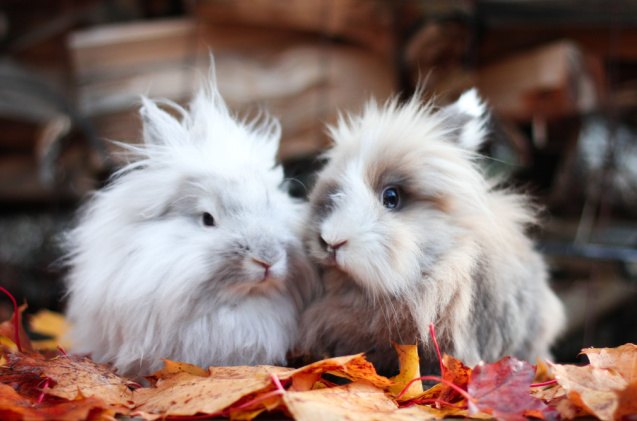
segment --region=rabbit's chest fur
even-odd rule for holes
[[[367,357],[380,372],[393,372],[397,367],[391,342],[402,344],[417,343],[419,335],[414,319],[404,302],[395,298],[381,297],[375,300],[369,297],[345,274],[338,270],[327,269],[323,278],[326,288],[325,294],[304,313],[301,336],[312,339],[313,345],[312,354],[321,357],[336,355],[348,355],[365,352]]]
[[[208,308],[202,315],[193,317],[189,322],[182,324],[186,327],[178,334],[178,348],[174,350],[167,350],[168,355],[173,352],[198,365],[234,365],[285,364],[285,356],[287,349],[291,346],[296,330],[296,310],[294,304],[286,297],[281,295],[267,299],[260,297],[252,297],[233,305],[224,304],[215,309]],[[210,308],[216,304],[210,303]]]
[[[76,332],[81,343],[90,343],[93,356],[96,360],[112,361],[125,374],[140,372],[151,373],[161,368],[163,362],[157,357],[188,362],[204,367],[215,365],[285,364],[285,356],[296,335],[297,311],[293,302],[283,294],[272,297],[251,297],[235,304],[225,304],[210,300],[202,301],[187,309],[158,307],[146,317],[137,320],[131,319],[124,323],[122,318],[115,324],[112,320],[92,325],[92,330],[80,330]]]

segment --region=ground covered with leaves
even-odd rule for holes
[[[133,416],[148,420],[190,420],[216,416],[239,420],[250,420],[268,411],[299,420],[416,420],[454,418],[518,420],[530,418],[547,419],[571,419],[586,415],[605,420],[637,419],[637,346],[630,343],[617,348],[590,348],[582,350],[591,363],[583,366],[565,365],[539,361],[536,366],[510,357],[471,368],[449,355],[440,356],[441,376],[421,376],[416,345],[395,345],[400,364],[400,373],[392,379],[379,375],[363,354],[326,359],[297,369],[271,366],[203,367],[166,360],[163,369],[149,376],[147,387],[117,375],[108,366],[96,363],[87,358],[68,354],[55,341],[31,342],[22,328],[22,306],[10,320],[0,324],[0,419],[37,421],[112,420],[119,416]],[[63,317],[50,313],[40,313],[30,320],[32,331],[56,336],[63,330]],[[427,389],[423,388],[423,381],[434,386]]]

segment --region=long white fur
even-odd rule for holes
[[[145,375],[162,366],[161,358],[175,359],[201,365],[282,364],[297,335],[298,314],[312,287],[314,273],[303,254],[300,239],[305,206],[292,200],[281,188],[283,173],[275,158],[281,130],[276,120],[268,118],[250,123],[240,122],[231,115],[218,92],[212,76],[210,83],[199,92],[187,110],[166,101],[160,103],[176,114],[177,119],[149,99],[143,99],[144,145],[127,147],[134,160],[118,172],[106,188],[95,193],[82,210],[78,226],[67,235],[69,273],[67,282],[69,299],[67,313],[73,325],[71,336],[74,352],[91,354],[95,360],[112,363],[124,374]],[[263,269],[253,258],[271,260],[270,278],[262,283]],[[209,227],[202,224],[202,212],[212,213],[218,226]]]
[[[360,116],[345,116],[329,131],[336,145],[327,153],[328,163],[319,175],[310,199],[312,209],[306,241],[311,254],[319,264],[325,265],[323,273],[324,295],[309,307],[303,316],[300,346],[305,352],[322,355],[371,351],[379,367],[390,367],[394,358],[390,342],[419,341],[425,349],[425,358],[433,357],[428,330],[429,323],[435,323],[444,349],[470,364],[510,355],[531,360],[549,355],[549,347],[564,324],[563,306],[548,286],[545,265],[525,233],[525,226],[534,221],[533,208],[525,197],[496,186],[494,181],[485,177],[475,163],[476,151],[484,141],[486,108],[474,91],[470,91],[449,107],[439,110],[414,98],[402,105],[393,100],[381,106],[371,101]],[[412,190],[425,199],[416,200],[408,195],[405,200],[410,201],[403,210],[391,211],[381,206],[381,190],[369,183],[376,173],[383,172],[408,175]],[[336,267],[329,263],[328,254],[319,237],[332,244],[348,241],[335,253]]]

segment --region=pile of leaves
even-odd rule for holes
[[[591,364],[579,366],[538,362],[537,366],[510,357],[471,368],[449,355],[440,356],[441,376],[420,376],[417,347],[396,345],[401,371],[394,379],[380,376],[362,354],[327,359],[296,369],[275,366],[199,367],[184,363],[165,360],[164,368],[148,377],[148,388],[119,376],[108,366],[96,363],[87,358],[67,354],[62,347],[51,349],[51,343],[31,342],[25,333],[21,323],[23,308],[19,308],[11,319],[0,324],[0,420],[111,420],[120,415],[134,416],[148,420],[165,419],[184,420],[218,416],[239,420],[250,420],[264,412],[278,412],[298,420],[348,419],[365,420],[412,420],[452,418],[522,420],[528,417],[543,419],[570,419],[580,416],[593,416],[603,420],[617,420],[634,417],[637,412],[637,346],[630,343],[617,348],[583,349]],[[60,331],[64,323],[62,317],[47,312],[31,319],[32,330],[50,334]],[[434,386],[424,390],[423,381]]]

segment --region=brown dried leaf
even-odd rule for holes
[[[389,391],[395,396],[399,395],[411,380],[421,377],[420,370],[420,366],[417,345],[403,345],[393,344],[398,355],[400,370],[399,374],[391,378],[394,384],[389,387]],[[411,384],[406,392],[401,396],[401,400],[409,400],[415,398],[423,393],[422,381],[418,381]]]
[[[44,358],[39,354],[10,353],[6,355],[6,363],[0,369],[0,383],[10,385],[16,392],[25,397],[30,398],[37,398],[42,394],[40,389],[45,383],[45,378],[42,373],[41,365]]]
[[[536,387],[531,389],[531,394],[535,397],[543,400],[549,403],[555,400],[563,398],[566,396],[566,391],[560,384],[556,384],[551,386],[545,387]]]
[[[63,355],[47,361],[42,366],[42,372],[45,377],[53,380],[56,384],[46,391],[47,394],[71,400],[76,398],[80,394],[86,397],[96,396],[111,406],[129,408],[133,406],[132,392],[128,387],[130,380],[118,376],[106,365],[96,363],[85,357],[69,356]]]
[[[590,366],[581,367],[569,365],[551,364],[558,382],[566,391],[568,398],[576,407],[580,407],[584,409],[589,413],[603,420],[612,420],[616,411],[619,406],[619,392],[626,388],[627,384],[622,376],[611,371]]]
[[[177,373],[164,379],[159,379],[155,387],[138,389],[134,392],[135,408],[135,415],[150,419],[168,416],[188,416],[198,414],[218,414],[242,399],[249,400],[257,393],[269,391],[273,389],[270,373],[282,376],[294,370],[271,366],[238,366],[236,367],[209,367],[209,377],[195,376],[186,372]]]
[[[580,405],[573,403],[568,399],[567,392],[560,384],[554,384],[554,385],[543,387],[535,387],[531,389],[531,393],[533,396],[546,402],[549,407],[557,412],[562,419],[571,419],[589,415],[589,412]],[[546,377],[541,377],[542,380],[546,380]]]
[[[426,406],[418,405],[417,408],[421,410],[420,412],[426,413],[429,417],[433,417],[437,419],[451,418],[467,418],[485,420],[493,420],[493,415],[482,412],[469,413],[468,409],[462,409],[448,406],[444,406],[440,409],[430,406]],[[405,411],[402,408],[401,411]],[[413,414],[417,416],[417,413]]]
[[[164,359],[164,366],[158,371],[149,376],[156,380],[160,379],[164,379],[180,373],[186,373],[190,374],[194,376],[205,377],[209,376],[209,371],[198,366],[192,364],[180,362]]]
[[[50,359],[45,359],[41,354],[9,354],[7,364],[0,368],[0,382],[7,384],[13,384],[15,389],[23,395],[28,396],[38,392],[49,379],[49,386],[45,390],[45,394],[74,401],[78,396],[86,397],[97,396],[108,405],[118,408],[118,412],[127,412],[123,409],[132,406],[132,393],[127,386],[127,380],[116,375],[107,366],[97,364],[89,359],[72,356],[60,356]]]
[[[565,396],[555,400],[551,403],[551,407],[555,409],[562,419],[573,419],[588,416],[590,419],[590,413],[579,405],[578,405],[571,401]]]
[[[637,345],[630,343],[614,348],[591,348],[583,349],[581,353],[586,354],[592,366],[596,368],[605,369],[611,369],[615,370],[629,383],[637,382]]]
[[[289,413],[297,420],[308,421],[330,420],[334,419],[345,420],[379,421],[383,420],[396,421],[409,421],[433,419],[442,419],[449,416],[460,417],[469,417],[468,411],[452,408],[439,410],[434,408],[423,406],[414,406],[407,408],[398,408],[395,401],[380,390],[366,383],[355,382],[347,385],[304,392],[288,392],[283,395],[283,401],[286,405]],[[482,419],[492,419],[491,415],[480,413],[473,418]]]
[[[293,418],[298,421],[349,420],[363,421],[415,419],[411,417],[404,418],[397,414],[398,405],[380,389],[366,383],[356,382],[347,385],[302,392],[288,392],[283,395],[283,400]]]
[[[292,384],[290,390],[299,392],[311,390],[315,388],[317,384],[321,379],[321,373],[298,373],[292,377]]]
[[[549,366],[547,362],[538,358],[536,361],[536,369],[534,378],[533,383],[540,383],[554,379],[554,377]]]
[[[637,382],[630,384],[627,388],[620,392],[618,409],[615,413],[615,419],[622,419],[630,415],[634,416],[637,412]]]
[[[45,400],[40,403],[35,402],[18,394],[12,387],[4,384],[0,384],[0,419],[7,421],[12,420],[47,421],[66,421],[95,420],[113,420],[115,413],[107,407],[103,401],[94,397],[85,398],[81,397],[75,400],[70,401],[62,400]]]

